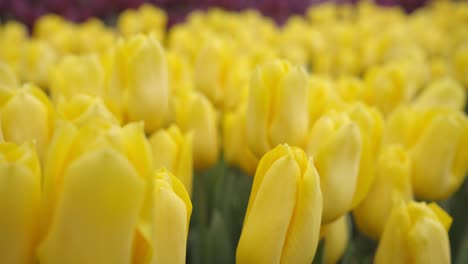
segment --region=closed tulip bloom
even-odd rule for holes
[[[50,146],[44,170],[42,221],[42,241],[38,250],[39,262],[44,263],[104,263],[131,263],[134,236],[145,237],[146,248],[151,248],[151,229],[147,228],[152,225],[151,213],[142,213],[142,208],[152,208],[149,194],[152,169],[153,171],[151,151],[145,136],[142,123],[131,123],[122,128],[118,126],[97,127],[95,126],[79,127],[67,121],[62,121],[57,128]]]
[[[47,88],[48,84],[49,70],[55,63],[57,59],[57,55],[54,49],[47,42],[39,40],[33,40],[26,43],[23,49],[21,61],[20,59],[18,67],[20,79],[24,82],[32,82],[37,84],[43,88]]]
[[[106,98],[111,104],[113,111],[120,114],[125,122],[138,121],[142,120],[145,124],[145,132],[152,132],[163,125],[168,110],[169,98],[168,77],[167,64],[164,52],[161,45],[154,36],[150,35],[149,36],[137,35],[121,41],[117,45],[114,55],[106,65],[109,72],[108,89]]]
[[[55,113],[51,103],[42,90],[31,84],[27,84],[20,88],[13,90],[13,92],[9,97],[0,99],[5,103],[0,107],[1,123],[1,129],[5,140],[19,144],[30,141],[35,141],[37,150],[40,158],[42,159],[45,153],[48,144],[51,138],[54,129]]]
[[[304,145],[308,127],[308,99],[307,74],[304,69],[298,66],[296,67],[285,61],[279,60],[276,60],[266,63],[258,67],[252,77],[250,87],[247,106],[246,122],[247,140],[250,147],[255,154],[260,157],[277,145],[283,143],[287,143],[291,145],[300,146]]]
[[[462,112],[451,109],[435,107],[426,109],[422,109],[407,107],[403,107],[392,114],[387,122],[386,134],[384,140],[386,145],[394,143],[402,144],[409,149],[409,155],[412,161],[412,184],[414,193],[416,197],[427,200],[437,200],[446,199],[457,190],[465,178],[466,173],[468,169],[468,120]],[[431,163],[431,167],[426,165]]]
[[[259,160],[251,151],[246,141],[247,136],[245,132],[246,106],[242,106],[232,112],[225,113],[223,121],[223,144],[224,158],[227,163],[237,166],[248,174],[254,176]]]
[[[321,235],[325,242],[324,247],[324,257],[325,263],[330,264],[338,263],[338,262],[344,254],[349,242],[349,224],[348,215],[344,215],[335,221],[321,227]]]
[[[256,172],[243,225],[241,236],[237,248],[236,263],[242,264],[247,263],[312,263],[318,242],[322,208],[322,195],[319,183],[319,177],[311,159],[299,148],[286,145],[279,145],[262,157]]]
[[[67,55],[54,66],[51,70],[49,82],[50,84],[50,90],[54,101],[58,101],[59,97],[65,97],[66,99],[70,99],[74,96],[80,94],[85,94],[95,96],[104,96],[104,70],[99,59],[96,55],[85,55],[81,56]]]
[[[464,110],[466,102],[466,94],[465,90],[461,84],[454,80],[450,78],[447,78],[439,80],[433,82],[420,93],[418,97],[414,100],[413,105],[420,107],[444,107],[451,108],[455,110]]]
[[[402,203],[393,210],[386,225],[378,246],[374,261],[375,264],[396,263],[421,263],[447,264],[451,262],[449,239],[447,233],[452,221],[451,217],[442,209],[435,204],[430,204],[414,202],[410,202],[406,204]]]
[[[183,184],[190,195],[192,191],[193,165],[193,147],[192,145],[193,137],[192,133],[182,133],[180,129],[175,124],[166,129],[162,129],[157,131],[152,134],[149,140],[152,150],[154,164],[156,169],[165,168],[178,178]]]
[[[84,127],[89,125],[94,126],[99,126],[118,125],[120,124],[116,117],[114,116],[106,106],[101,98],[97,97],[93,97],[88,95],[80,94],[82,95],[77,95],[68,100],[61,98],[57,105],[57,112],[60,119],[66,120],[70,121],[79,127]]]
[[[167,263],[181,264],[186,263],[186,248],[190,219],[192,210],[192,206],[189,195],[180,181],[166,170],[160,170],[155,173],[154,178],[154,191],[153,195],[154,209],[153,236],[153,251],[152,264]]]
[[[137,10],[127,10],[122,13],[119,17],[117,23],[118,30],[125,36],[129,36],[134,35],[140,33],[155,33],[158,39],[158,40],[162,41],[163,39],[167,21],[167,16],[164,10],[158,8],[149,4],[144,4]]]
[[[330,78],[316,75],[311,75],[308,81],[308,104],[309,126],[313,126],[318,119],[327,112],[329,111],[332,106],[336,105],[339,101],[339,95],[336,90],[335,84]]]
[[[316,121],[309,134],[306,149],[307,154],[314,157],[314,163],[320,176],[320,183],[323,196],[323,215],[322,224],[330,223],[346,213],[352,206],[353,197],[355,193],[358,180],[359,168],[363,142],[359,126],[351,120],[348,114],[344,112],[331,111]]]
[[[183,132],[193,132],[193,150],[194,168],[197,170],[201,170],[206,169],[212,166],[217,162],[219,153],[219,144],[218,117],[215,108],[207,98],[198,92],[190,92],[177,98],[175,102],[175,114],[176,124],[180,127]]]
[[[30,263],[35,263],[35,250],[38,242],[39,228],[38,222],[40,206],[41,190],[41,174],[39,161],[33,144],[26,143],[21,145],[17,145],[13,143],[0,143],[0,209],[2,213],[2,217],[0,217],[0,262],[13,264]]]
[[[413,199],[411,181],[411,160],[406,150],[399,145],[391,145],[383,149],[379,156],[375,173],[375,179],[366,197],[354,210],[353,215],[359,230],[368,236],[376,240],[380,238],[392,209],[402,201],[407,202]]]
[[[384,115],[388,115],[398,106],[408,102],[414,94],[414,90],[409,81],[410,80],[406,66],[398,63],[391,63],[383,66],[376,66],[367,71],[365,75],[365,79],[366,91],[365,96],[366,102],[378,108]]]
[[[231,73],[232,69],[232,65],[237,57],[234,50],[234,47],[224,40],[213,38],[212,40],[206,43],[199,53],[194,66],[194,75],[195,87],[212,101],[217,108],[223,109],[225,100],[228,95],[227,93],[228,83],[228,77]]]
[[[413,162],[413,171],[412,178],[413,188],[416,196],[424,199],[431,200],[446,199],[456,191],[463,182],[468,168],[468,121],[466,117],[462,112],[454,111],[436,111],[426,114],[415,128],[416,129],[426,126],[418,138],[411,150],[411,155]],[[431,163],[431,167],[426,165]]]
[[[362,145],[357,183],[355,193],[353,197],[352,206],[353,208],[361,202],[366,196],[374,180],[375,174],[375,168],[382,138],[384,124],[383,117],[380,111],[373,107],[371,107],[361,103],[356,103],[347,107],[346,111],[349,115],[350,119],[358,125],[361,135]]]

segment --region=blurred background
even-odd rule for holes
[[[284,22],[290,14],[302,14],[309,6],[320,3],[325,2],[345,3],[356,2],[356,0],[340,0],[334,1],[312,0],[292,0],[288,1],[280,0],[154,0],[150,1],[140,0],[0,0],[0,16],[1,20],[12,19],[18,20],[30,26],[42,15],[48,13],[55,13],[65,17],[72,21],[80,22],[92,17],[97,17],[108,21],[113,19],[117,14],[123,10],[131,8],[135,8],[145,3],[151,3],[160,7],[166,11],[168,15],[168,26],[181,22],[188,13],[194,10],[200,10],[207,9],[211,7],[220,7],[232,11],[254,8],[258,10],[264,14],[273,18],[280,23]],[[387,6],[400,6],[409,12],[425,4],[426,0],[376,0],[377,3]]]

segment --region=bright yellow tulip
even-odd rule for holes
[[[164,51],[161,45],[153,35],[149,36],[137,35],[118,42],[114,55],[105,64],[108,72],[108,83],[106,100],[109,100],[112,110],[120,115],[126,123],[133,121],[144,121],[146,132],[152,132],[163,125],[168,111],[169,98],[168,77],[167,64]]]
[[[408,264],[411,263],[422,263],[446,264],[451,263],[449,239],[447,233],[452,221],[451,217],[442,209],[435,204],[428,205],[424,203],[410,202],[406,204],[403,202],[392,211],[384,230],[378,246],[374,261],[375,264],[396,263]]]
[[[324,257],[325,263],[330,264],[338,263],[338,262],[344,254],[349,242],[349,223],[348,216],[344,215],[335,221],[321,227],[321,235],[325,242],[324,247]]]
[[[12,264],[31,263],[36,263],[35,252],[38,241],[39,229],[39,224],[38,220],[40,213],[41,185],[41,173],[39,161],[35,151],[34,145],[26,143],[19,146],[13,143],[0,143],[0,210],[3,214],[0,218],[0,262]]]
[[[279,145],[268,153],[261,159],[255,175],[241,235],[237,248],[236,263],[242,264],[247,263],[312,263],[318,242],[322,208],[322,195],[319,183],[319,177],[311,159],[299,148],[286,145]]]
[[[32,82],[37,84],[43,88],[47,88],[48,84],[49,71],[55,63],[57,59],[57,55],[56,52],[47,42],[39,40],[33,40],[26,43],[23,49],[21,59],[18,64],[19,76],[23,82]]]
[[[258,67],[252,78],[248,98],[246,120],[247,141],[251,149],[257,156],[261,156],[279,144],[286,143],[297,146],[302,146],[304,145],[308,127],[308,98],[307,75],[306,71],[300,67],[295,67],[285,61],[275,60],[266,63]]]
[[[43,158],[54,129],[55,113],[51,103],[42,90],[31,84],[27,84],[22,87],[14,90],[9,97],[0,99],[5,103],[0,107],[1,123],[1,128],[5,140],[19,144],[30,141],[35,141],[39,157]]]
[[[455,110],[464,110],[466,102],[466,92],[462,85],[456,81],[450,78],[444,78],[446,79],[437,80],[433,82],[421,92],[412,104],[418,107],[425,107],[429,108],[434,107],[446,107],[451,108]]]
[[[224,158],[227,163],[240,167],[246,173],[253,176],[257,167],[259,160],[252,152],[247,144],[245,130],[246,108],[241,106],[235,111],[226,113],[224,116],[223,125],[223,144]]]
[[[391,145],[383,149],[379,156],[377,163],[375,179],[366,197],[354,210],[353,215],[358,228],[365,234],[376,240],[380,238],[392,209],[402,201],[407,202],[413,199],[411,181],[411,160],[408,153],[399,145]]]
[[[199,170],[206,169],[214,165],[218,161],[220,138],[219,140],[218,121],[218,117],[215,108],[205,96],[197,92],[190,92],[177,98],[175,102],[175,114],[176,124],[180,127],[182,131],[186,132],[193,131],[193,147],[194,169]]]
[[[327,224],[337,219],[351,209],[354,195],[357,187],[360,163],[363,146],[363,140],[360,128],[355,122],[351,120],[348,114],[344,112],[331,111],[316,121],[309,134],[306,147],[306,151],[310,156],[314,157],[314,163],[320,177],[320,183],[323,195],[323,215],[322,224]]]
[[[165,168],[177,177],[183,184],[190,195],[192,192],[193,164],[193,137],[192,133],[185,133],[184,135],[176,125],[172,125],[167,129],[162,129],[157,131],[152,134],[149,140],[152,150],[154,164],[156,169]]]
[[[143,237],[147,248],[151,248],[151,230],[152,220],[150,211],[152,207],[151,188],[153,166],[150,147],[145,137],[142,123],[132,123],[122,128],[118,126],[98,127],[94,126],[80,127],[67,121],[59,123],[49,149],[44,171],[42,221],[42,241],[38,250],[40,263],[79,263],[130,263],[133,253],[134,236]]]
[[[68,55],[58,62],[51,70],[49,82],[50,84],[50,89],[53,100],[57,102],[60,97],[65,97],[66,99],[70,99],[75,96],[81,94],[85,94],[95,96],[104,96],[104,70],[99,59],[96,55],[76,56]]]

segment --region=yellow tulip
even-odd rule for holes
[[[21,60],[19,62],[18,68],[20,77],[23,82],[33,82],[44,88],[48,87],[48,80],[49,72],[50,68],[54,65],[57,59],[57,55],[54,49],[46,42],[39,40],[34,40],[27,42],[24,47]]]
[[[183,185],[178,179],[168,172],[164,170],[160,170],[155,173],[154,181],[154,195],[153,193],[154,205],[153,239],[153,253],[152,264],[167,263],[181,264],[186,263],[186,247],[190,220],[192,209],[190,198]]]
[[[184,56],[174,52],[169,51],[166,53],[169,72],[169,86],[171,94],[177,96],[184,94],[193,89],[194,84],[192,71],[192,67],[189,62]]]
[[[451,108],[455,110],[464,110],[466,102],[466,94],[465,90],[461,84],[454,80],[450,78],[446,78],[444,79],[438,80],[431,83],[427,88],[423,90],[413,102],[413,106],[414,105],[418,107],[436,107],[438,106]]]
[[[185,133],[184,135],[176,125],[172,125],[167,129],[162,129],[157,131],[152,134],[149,140],[152,150],[154,164],[156,169],[165,168],[177,177],[183,184],[188,193],[192,194],[193,162],[192,154],[193,150],[192,144],[193,138],[192,133]]]
[[[56,101],[62,96],[69,100],[76,95],[81,94],[85,94],[95,96],[104,96],[104,70],[99,59],[96,55],[77,56],[69,55],[60,60],[51,70],[49,82],[52,98]]]
[[[321,227],[321,235],[325,242],[324,247],[324,259],[325,263],[330,264],[338,263],[338,262],[344,254],[349,242],[349,235],[348,218],[346,214],[335,221]]]
[[[246,141],[245,125],[246,113],[246,108],[242,106],[235,111],[226,113],[223,120],[223,144],[224,158],[227,163],[240,167],[246,173],[253,176],[257,167],[259,160],[251,151]]]
[[[143,237],[147,249],[152,247],[152,220],[151,216],[152,198],[151,192],[153,167],[150,147],[145,137],[142,123],[132,123],[122,128],[118,126],[99,127],[93,126],[79,127],[67,121],[62,121],[57,128],[50,146],[44,169],[43,194],[41,242],[38,250],[39,262],[44,263],[103,263],[131,263],[133,246],[135,236]]]
[[[228,87],[227,81],[232,69],[231,70],[232,64],[236,62],[237,57],[232,46],[226,41],[214,38],[205,44],[200,51],[196,60],[194,67],[194,75],[195,87],[212,101],[216,107],[223,109],[224,105],[224,101],[229,94],[225,94]]]
[[[456,191],[464,180],[468,167],[468,120],[462,112],[451,109],[434,107],[427,109],[422,109],[407,107],[402,107],[390,116],[387,122],[386,134],[384,140],[386,145],[394,143],[401,144],[408,148],[412,163],[413,168],[412,173],[412,180],[413,190],[417,198],[432,200],[446,199]]]
[[[309,126],[313,126],[315,122],[331,108],[331,107],[336,105],[339,101],[339,95],[335,89],[335,85],[330,78],[325,77],[316,75],[311,75],[308,81],[308,101]]]
[[[144,4],[137,10],[127,10],[123,12],[119,17],[117,22],[117,26],[121,34],[125,36],[129,36],[141,33],[155,33],[159,41],[162,41],[163,39],[166,28],[167,16],[163,9],[148,4]]]
[[[175,99],[175,114],[176,124],[180,127],[183,132],[193,132],[193,150],[194,168],[197,170],[201,170],[209,168],[217,162],[219,153],[219,143],[218,118],[215,108],[207,98],[198,92],[190,92]]]
[[[374,261],[376,264],[395,263],[431,263],[446,264],[451,263],[449,239],[447,232],[451,224],[452,219],[446,212],[435,204],[430,204],[410,202],[406,204],[402,203],[393,210],[384,229],[381,239],[378,246]]]
[[[407,202],[413,199],[411,184],[411,160],[408,153],[399,145],[390,145],[383,150],[380,154],[377,163],[375,179],[366,197],[354,210],[353,215],[358,228],[365,234],[376,240],[380,238],[391,211],[401,201]]]
[[[362,136],[359,126],[351,120],[348,114],[344,112],[331,111],[323,116],[315,123],[310,132],[307,140],[306,151],[308,155],[314,157],[314,163],[319,173],[321,189],[323,194],[323,213],[322,224],[327,224],[337,219],[351,209],[353,200],[357,186],[360,161],[363,143]]]
[[[408,70],[406,66],[399,63],[391,63],[383,66],[376,66],[367,71],[365,75],[365,80],[366,90],[365,94],[366,102],[377,107],[385,115],[389,114],[398,106],[409,101],[414,93],[414,89],[409,82],[410,78],[408,75]]]
[[[261,156],[278,144],[286,143],[297,146],[302,146],[305,142],[308,126],[308,97],[307,74],[303,68],[299,67],[294,67],[286,61],[276,60],[260,65],[253,75],[248,98],[246,120],[247,141],[251,149],[257,156]]]
[[[357,124],[360,130],[362,145],[357,183],[355,192],[353,197],[352,204],[353,208],[361,202],[366,196],[373,182],[375,174],[375,168],[378,154],[380,150],[380,145],[382,138],[384,123],[381,112],[374,108],[361,103],[353,104],[347,107],[346,111],[349,115],[350,119]]]
[[[19,144],[30,141],[35,141],[37,150],[40,158],[43,158],[54,129],[55,113],[51,103],[42,90],[31,84],[27,84],[20,88],[13,90],[12,94],[8,97],[0,100],[4,102],[0,109],[1,121],[1,129],[5,140]]]
[[[2,47],[0,50],[0,60],[9,65],[15,73],[18,73],[18,65],[23,55],[23,47],[28,40],[28,31],[25,25],[18,22],[11,21],[2,25],[0,29],[0,42],[2,43]]]
[[[168,109],[169,97],[167,64],[164,52],[160,43],[152,36],[137,35],[121,41],[117,45],[116,50],[109,60],[106,65],[109,75],[106,100],[109,100],[113,111],[122,116],[125,122],[138,121],[142,120],[145,124],[145,132],[151,132],[161,127],[164,123]]]
[[[314,257],[316,248],[318,243],[322,209],[322,195],[319,183],[319,177],[311,159],[299,148],[286,145],[280,145],[263,156],[256,171],[242,230],[241,236],[237,248],[236,263],[242,264],[247,263],[311,263]]]
[[[339,94],[342,100],[349,103],[353,103],[358,101],[362,101],[364,97],[365,90],[365,86],[363,82],[359,78],[348,76],[344,76],[340,78],[339,78],[336,84],[336,87]]]
[[[41,174],[39,161],[35,152],[33,144],[28,144],[16,145],[12,143],[0,143],[0,209],[2,213],[0,221],[0,262],[15,264],[36,262],[35,257],[35,250],[38,242],[39,228],[38,222],[40,206],[41,190]]]
[[[58,101],[57,107],[57,111],[59,118],[65,120],[69,121],[73,123],[79,127],[84,127],[89,125],[94,126],[98,126],[119,125],[119,122],[106,106],[102,100],[98,97],[94,97],[86,95],[80,94],[82,95],[77,95],[72,98],[68,100],[63,99]]]

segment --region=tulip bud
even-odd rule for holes
[[[96,55],[77,56],[67,55],[51,69],[50,78],[49,80],[52,97],[56,102],[62,96],[69,100],[76,95],[81,94],[85,94],[95,96],[104,96],[104,69]]]
[[[321,227],[321,235],[325,242],[324,247],[324,257],[325,263],[330,264],[338,263],[341,258],[344,254],[349,242],[349,235],[348,218],[346,214],[335,221]]]
[[[363,82],[359,79],[355,77],[341,77],[337,82],[336,87],[339,94],[342,100],[349,103],[353,103],[357,101],[362,101],[364,97],[365,90],[365,86]]]
[[[167,19],[166,13],[162,10],[156,7],[149,4],[144,4],[137,10],[127,10],[123,12],[119,17],[117,22],[117,26],[121,34],[125,36],[129,36],[134,35],[140,33],[155,33],[159,41],[163,40]]]
[[[154,164],[156,169],[165,168],[177,177],[183,184],[190,195],[192,191],[193,165],[193,160],[192,155],[193,149],[192,144],[193,138],[192,133],[185,133],[184,135],[176,125],[173,125],[166,130],[159,130],[152,134],[149,140],[152,150]]]
[[[40,205],[41,191],[41,174],[39,161],[35,152],[33,144],[24,144],[19,146],[12,143],[0,143],[0,209],[2,213],[2,217],[0,217],[0,262],[5,263],[35,263],[35,251],[38,240],[39,228],[38,222]]]
[[[365,94],[366,102],[377,107],[385,115],[390,114],[395,108],[401,104],[408,102],[414,93],[414,89],[409,81],[410,79],[407,73],[407,66],[397,63],[381,66],[377,66],[366,72],[365,77],[366,92]]]
[[[307,75],[304,69],[298,67],[294,67],[286,61],[276,60],[259,66],[252,77],[248,100],[246,125],[247,137],[247,141],[251,149],[257,156],[261,156],[278,144],[286,143],[298,146],[303,146],[308,128],[308,104]]]
[[[375,166],[378,154],[380,150],[380,144],[382,139],[382,135],[384,123],[381,112],[374,108],[361,103],[350,105],[346,111],[349,115],[350,119],[358,125],[360,131],[362,143],[362,147],[359,166],[359,170],[356,188],[353,198],[352,205],[353,208],[361,202],[366,196],[373,182],[375,174]]]
[[[190,198],[182,183],[178,179],[168,172],[164,170],[160,170],[155,173],[154,192],[153,196],[154,202],[153,243],[153,257],[150,263],[154,264],[163,263],[168,263],[181,264],[186,263],[186,247],[190,220],[192,209]]]
[[[253,176],[257,167],[259,160],[251,151],[246,141],[247,136],[245,133],[246,108],[242,106],[234,112],[229,112],[225,114],[223,122],[223,142],[224,158],[227,163],[240,167],[246,173]]]
[[[413,173],[412,178],[413,188],[416,196],[424,199],[431,200],[446,199],[457,190],[462,183],[466,175],[468,168],[468,120],[462,112],[452,111],[440,111],[436,110],[429,113],[425,114],[420,123],[415,126],[415,130],[421,129],[425,126],[411,150],[411,155],[413,162]]]
[[[435,263],[446,264],[451,263],[449,239],[447,232],[451,224],[452,219],[448,214],[435,204],[428,205],[424,203],[410,202],[406,204],[402,203],[393,210],[389,218],[384,230],[378,246],[374,261],[375,264],[396,263]]]
[[[223,109],[225,97],[225,92],[227,88],[227,78],[231,72],[232,65],[236,56],[234,52],[233,47],[226,42],[214,38],[212,41],[206,43],[199,53],[194,66],[194,79],[196,88],[211,100],[216,107]]]
[[[466,102],[466,98],[465,89],[456,81],[450,78],[446,78],[444,79],[438,80],[432,83],[424,90],[420,93],[418,97],[414,100],[413,105],[420,107],[425,107],[429,108],[434,107],[446,107],[451,108],[455,110],[464,110]]]
[[[15,89],[10,97],[0,99],[5,103],[0,107],[1,123],[1,129],[5,140],[19,144],[30,141],[35,141],[37,150],[40,158],[42,159],[44,155],[54,129],[55,114],[52,106],[47,96],[38,88],[30,84],[26,84],[21,88]]]
[[[237,249],[236,263],[312,263],[318,242],[322,208],[322,195],[319,184],[319,177],[311,159],[299,148],[286,145],[279,145],[268,153],[261,159],[255,175],[241,235]]]
[[[326,224],[331,222],[343,215],[351,208],[358,180],[359,168],[363,142],[359,126],[349,118],[349,115],[344,112],[331,111],[316,121],[309,134],[306,147],[306,153],[314,158],[314,163],[319,173],[321,189],[323,194],[323,213],[322,224]]]
[[[193,89],[193,80],[192,67],[187,59],[183,56],[175,52],[166,52],[167,59],[169,72],[169,84],[170,92],[172,96],[179,96]]]
[[[392,210],[400,201],[407,202],[413,198],[411,186],[411,161],[407,152],[399,145],[390,145],[383,150],[380,154],[377,163],[375,179],[366,197],[354,210],[353,215],[359,230],[377,241],[380,237]]]
[[[124,117],[124,122],[138,121],[143,120],[145,123],[145,132],[151,132],[162,126],[168,110],[169,96],[167,64],[163,49],[159,42],[152,36],[137,35],[118,43],[113,59],[106,65],[109,67],[108,94],[107,98],[110,102],[112,109]]]
[[[46,42],[38,40],[32,40],[34,41],[27,42],[25,46],[22,54],[22,58],[19,63],[19,74],[23,82],[31,82],[35,83],[44,88],[48,86],[48,78],[50,69],[57,59],[57,55],[54,49]]]
[[[394,112],[389,118],[387,122],[386,134],[384,140],[385,144],[401,144],[409,149],[409,154],[412,161],[412,186],[416,197],[427,200],[435,200],[446,199],[457,190],[465,178],[468,167],[468,120],[463,113],[452,109],[442,108],[435,108],[421,109],[406,107],[402,107]],[[432,166],[427,166],[428,162]]]
[[[208,168],[215,164],[217,162],[219,153],[219,143],[218,120],[216,111],[211,103],[206,97],[199,93],[195,92],[191,92],[175,99],[175,110],[176,124],[180,127],[183,132],[193,131],[193,150],[194,166],[196,170],[200,170]]]
[[[65,120],[70,121],[79,127],[84,127],[88,125],[98,126],[102,126],[119,125],[119,122],[116,118],[105,105],[102,100],[98,97],[93,97],[86,95],[80,94],[82,95],[77,95],[68,100],[61,98],[57,105],[57,111],[59,118]]]
[[[101,127],[89,126],[80,128],[70,122],[64,121],[59,124],[50,146],[44,169],[42,221],[42,241],[38,250],[39,262],[44,263],[131,263],[134,237],[143,237],[147,248],[151,248],[151,229],[147,229],[152,225],[151,211],[145,212],[152,207],[151,186],[152,161],[150,148],[144,134],[142,123],[133,123],[121,128],[117,126]]]
[[[331,79],[324,77],[313,75],[308,79],[308,103],[309,125],[313,126],[316,121],[329,110],[331,106],[336,104],[339,100],[339,96],[335,89],[334,84]]]

